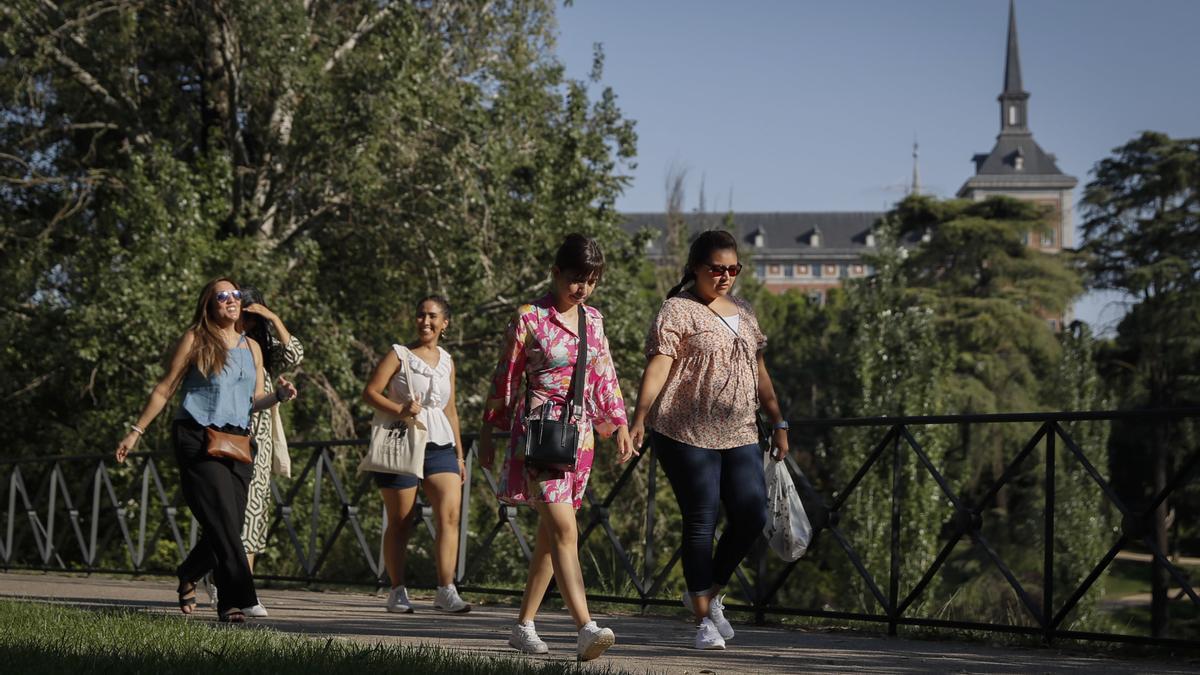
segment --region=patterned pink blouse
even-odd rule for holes
[[[536,500],[548,503],[572,503],[577,510],[581,506],[594,455],[593,425],[607,438],[617,427],[627,425],[625,405],[603,328],[603,317],[597,309],[586,306],[588,358],[585,371],[584,414],[579,422],[580,438],[576,470],[572,472],[526,469],[523,458],[525,427],[525,390],[523,383],[527,375],[532,387],[534,409],[549,399],[554,403],[551,418],[559,418],[566,403],[578,348],[577,320],[566,321],[556,309],[550,294],[532,303],[521,306],[507,328],[504,352],[493,379],[484,414],[484,422],[511,433],[500,474],[500,497],[509,503],[520,504]]]

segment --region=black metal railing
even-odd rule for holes
[[[1192,480],[1200,460],[1197,448],[1175,449],[1182,459],[1171,479],[1135,508],[1125,502],[1066,428],[1077,422],[1169,424],[1200,418],[1199,408],[1131,412],[1109,411],[864,418],[808,421],[793,426],[792,439],[809,442],[834,432],[860,429],[871,450],[845,483],[817,489],[792,457],[787,461],[819,538],[822,565],[840,555],[865,586],[871,609],[863,611],[781,604],[779,599],[806,558],[786,564],[771,561],[761,545],[736,573],[734,585],[744,604],[729,603],[730,609],[749,611],[760,621],[767,615],[797,615],[885,624],[892,635],[901,625],[1039,635],[1044,641],[1075,639],[1200,646],[1200,635],[1172,638],[1070,629],[1067,618],[1123,549],[1135,545],[1148,552],[1198,610],[1200,599],[1186,571],[1176,564],[1153,536],[1153,520],[1162,504]],[[0,568],[167,575],[197,537],[197,523],[185,516],[169,453],[140,451],[118,466],[109,455],[75,455],[0,460],[0,507],[6,507],[0,546]],[[374,538],[374,513],[383,509],[368,478],[353,475],[361,440],[292,443],[293,458],[309,456],[285,487],[272,477],[273,518],[268,535],[280,564],[261,578],[305,582],[379,584],[384,576],[381,532]],[[589,486],[581,514],[580,547],[601,537],[632,593],[591,593],[594,599],[640,605],[673,605],[679,601],[663,595],[682,555],[676,541],[661,540],[658,464],[653,452],[642,452],[606,484]],[[481,568],[505,537],[528,559],[532,552],[519,510],[496,499],[497,478],[481,466],[470,437],[464,486],[456,582],[467,591],[517,594],[522,578],[510,579],[506,588],[478,581]],[[1066,588],[1055,587],[1055,555],[1074,555],[1056,550],[1056,498],[1062,460],[1082,470],[1103,499],[1095,504],[1120,516],[1115,542],[1099,560],[1075,561],[1091,568],[1081,582]],[[1007,622],[933,618],[912,611],[965,539],[1004,580],[1021,607],[1019,620]],[[932,458],[913,430],[971,425],[1036,425],[1036,429],[988,488],[966,495]],[[989,507],[1041,447],[1041,592],[1031,591],[985,531]],[[901,592],[901,571],[906,553],[901,538],[905,484],[899,479],[906,462],[915,462],[953,511],[947,522],[927,524],[940,529],[939,550],[906,594]],[[890,463],[887,579],[872,572],[843,522],[853,497],[871,471],[887,469]],[[644,511],[636,516],[645,529],[634,550],[625,545],[610,516],[645,463]],[[436,528],[429,508],[418,512],[429,534]],[[467,525],[473,517],[486,526],[475,535]],[[342,555],[333,573],[325,573],[332,555]],[[345,573],[356,566],[367,574]]]

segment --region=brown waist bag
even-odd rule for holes
[[[207,447],[207,454],[213,457],[230,459],[243,463],[252,463],[250,436],[223,432],[210,427],[206,427]]]

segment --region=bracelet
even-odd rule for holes
[[[786,421],[781,421],[774,424],[773,427],[774,430],[788,430],[789,426],[788,422]]]
[[[132,430],[140,435],[144,435],[146,430],[135,423],[132,423],[128,425]]]

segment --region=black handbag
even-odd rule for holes
[[[581,304],[577,310],[579,314],[578,325],[579,345],[577,358],[569,389],[569,396],[562,415],[558,420],[546,419],[553,403],[549,399],[539,407],[540,414],[539,418],[532,418],[530,408],[532,396],[527,375],[525,416],[526,422],[525,452],[524,459],[526,466],[563,471],[574,471],[576,466],[579,432],[574,416],[583,411],[583,395],[587,355],[586,310]]]

